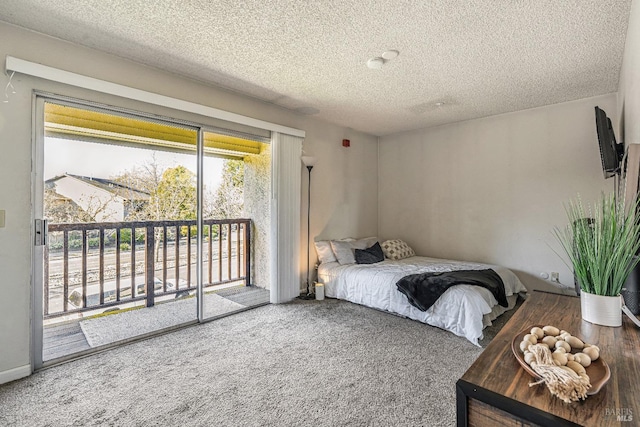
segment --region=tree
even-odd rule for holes
[[[154,157],[152,161],[141,167],[135,168],[113,179],[131,188],[143,191],[149,194],[149,202],[128,220],[187,220],[196,218],[197,199],[196,176],[185,167],[179,166],[163,170]],[[160,229],[155,229],[155,248],[156,260],[160,254],[160,246],[165,236]]]
[[[217,219],[221,219],[238,218],[242,216],[244,204],[244,160],[232,160],[228,159],[224,161],[222,175],[222,183],[218,188],[212,200],[213,203],[205,209],[206,215]]]
[[[46,188],[44,192],[44,213],[51,223],[62,223],[85,222],[80,220],[82,212],[78,205],[67,199],[63,198],[56,193],[54,187],[50,188]]]
[[[164,219],[161,212],[157,210],[157,206],[152,204],[153,194],[156,192],[163,175],[163,168],[158,163],[154,154],[151,161],[146,163],[142,166],[126,171],[122,174],[111,179],[127,187],[146,193],[150,195],[150,201],[141,209],[132,210],[131,214],[127,218],[127,220],[155,220]]]
[[[143,220],[169,220],[196,219],[196,175],[183,166],[164,169],[157,163],[154,156],[152,161],[141,167],[134,168],[112,179],[129,187],[149,194],[149,202],[130,219]]]
[[[183,166],[178,166],[164,171],[161,179],[155,191],[151,193],[150,208],[165,219],[195,219],[197,206],[196,183],[196,179],[195,174]]]

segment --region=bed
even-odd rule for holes
[[[386,258],[380,262],[369,264],[346,263],[342,264],[337,261],[322,262],[318,267],[318,281],[323,284],[326,297],[337,298],[392,313],[425,323],[451,332],[466,339],[479,347],[479,340],[483,338],[483,329],[501,314],[514,307],[519,293],[526,292],[526,288],[512,271],[503,267],[492,265],[432,258],[413,255],[394,260]],[[426,311],[422,311],[410,304],[406,296],[397,290],[396,282],[407,275],[428,272],[443,272],[461,270],[493,269],[503,281],[509,307],[501,307],[490,291],[482,287],[462,284],[450,288]]]

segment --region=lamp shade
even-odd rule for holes
[[[304,165],[308,167],[313,167],[317,162],[317,158],[313,156],[302,156],[301,159]]]

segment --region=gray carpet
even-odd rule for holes
[[[194,326],[44,370],[28,378],[0,386],[0,425],[34,426],[261,426],[455,426],[455,383],[482,351],[464,339],[447,332],[412,321],[342,301],[328,299],[320,302],[297,300],[288,304],[263,306],[202,325]]]

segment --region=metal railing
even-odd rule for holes
[[[168,221],[143,221],[108,223],[48,224],[48,242],[44,252],[44,319],[145,300],[147,308],[153,306],[157,297],[171,295],[182,296],[196,289],[195,276],[197,245],[196,220],[172,220]],[[216,220],[203,220],[203,258],[202,280],[205,287],[243,281],[247,287],[250,283],[251,219],[234,219]]]

